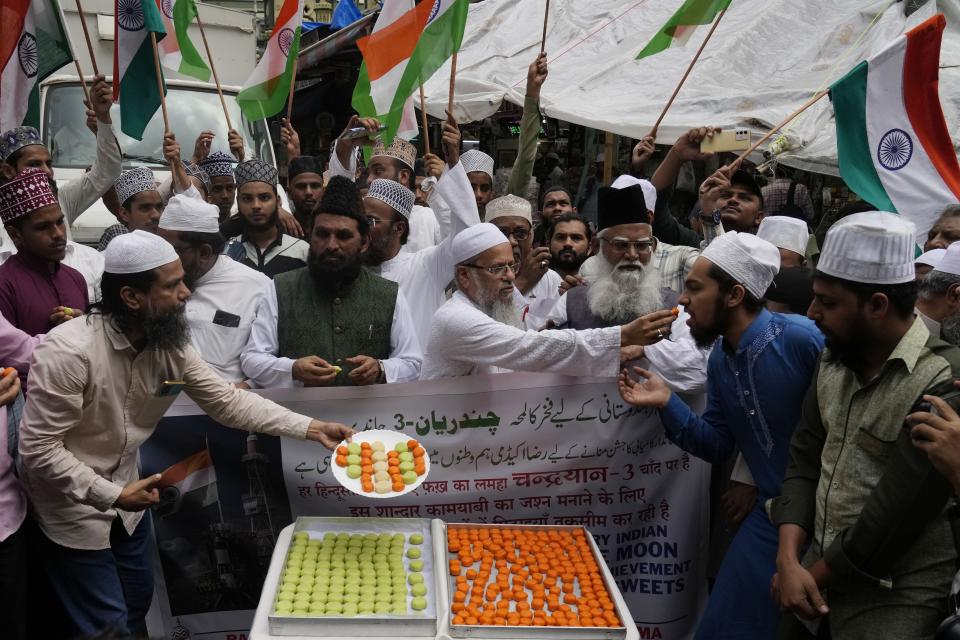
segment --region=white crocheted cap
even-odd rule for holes
[[[126,202],[131,197],[145,191],[157,191],[156,181],[153,173],[148,167],[137,167],[124,172],[115,180],[114,186],[118,200],[121,204]]]
[[[818,271],[830,276],[854,282],[876,284],[896,284],[909,282],[915,279],[914,259],[915,255],[915,226],[900,215],[886,212],[871,211],[853,214],[840,220],[828,230],[822,251],[817,266]]]
[[[958,247],[958,251],[952,261],[952,264],[946,265],[944,269],[939,268],[947,252],[947,249],[937,248],[923,253],[915,259],[915,265],[926,265],[932,267],[936,270],[960,275],[960,247]]]
[[[637,178],[628,174],[623,174],[614,180],[610,187],[617,189],[623,189],[639,183],[643,191],[645,203],[648,211],[655,211],[657,200],[657,191],[655,186],[648,180]]]
[[[466,173],[477,172],[482,172],[488,174],[493,180],[494,166],[494,159],[486,153],[475,149],[471,149],[461,155],[460,160]]]
[[[955,275],[960,275],[960,242],[953,242],[946,250],[942,249],[935,249],[925,253],[917,259],[918,264],[923,257],[938,251],[942,253],[939,259],[934,258],[933,262],[929,261],[922,264],[932,264],[934,270]]]
[[[488,222],[484,222],[465,229],[456,235],[453,240],[451,250],[454,264],[461,264],[491,248],[505,243],[509,244],[507,237],[494,225]]]
[[[375,179],[370,185],[364,198],[372,198],[384,202],[405,218],[409,219],[415,199],[413,192],[399,183],[392,180],[382,179]]]
[[[509,194],[492,200],[486,205],[485,214],[485,222],[491,222],[498,218],[512,216],[523,218],[532,225],[532,206],[528,200],[514,195]]]
[[[731,231],[723,234],[711,242],[700,256],[707,259],[743,286],[757,298],[762,298],[780,269],[780,254],[776,246],[752,234]]]
[[[215,205],[203,201],[197,198],[179,194],[170,198],[159,220],[159,227],[171,231],[210,233],[219,233],[219,208]]]
[[[795,252],[802,256],[806,254],[806,249],[809,238],[809,233],[806,223],[802,220],[788,216],[768,216],[762,220],[757,232],[757,236],[773,244],[779,248]]]
[[[105,272],[113,274],[128,274],[145,272],[173,262],[179,259],[174,247],[160,236],[141,230],[136,230],[129,233],[123,234],[112,239],[104,252]]]

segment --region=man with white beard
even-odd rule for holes
[[[936,267],[920,281],[916,309],[918,315],[928,328],[930,334],[954,345],[960,345],[960,242],[953,242],[948,248]]]
[[[456,266],[453,275],[458,291],[434,315],[421,369],[421,379],[429,379],[514,371],[550,372],[591,377],[615,376],[619,370],[622,347],[645,346],[663,341],[675,316],[668,310],[656,311],[624,325],[578,331],[570,330],[526,331],[522,329],[514,283],[517,266],[510,240],[492,223],[482,223],[462,231],[454,238],[451,250]]]
[[[661,287],[660,272],[653,257],[658,245],[647,220],[646,207],[637,205],[637,201],[643,202],[644,195],[640,184],[620,189],[603,187],[598,194],[599,250],[595,256],[593,276],[588,284],[573,288],[560,298],[540,326],[580,329],[590,329],[619,325],[653,312],[675,306],[680,293]],[[690,335],[686,313],[678,307],[678,314],[670,328],[670,337],[653,345],[624,349],[624,357],[631,360],[645,358],[651,367],[663,374],[672,390],[683,393],[702,393],[706,379],[706,361],[710,350],[699,349]]]

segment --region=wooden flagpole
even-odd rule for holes
[[[84,93],[85,99],[90,108],[93,109],[93,105],[87,85],[78,60],[74,57],[74,61],[80,82]]]
[[[452,116],[454,108],[455,86],[457,63],[457,53],[455,50],[451,57],[451,67],[449,87],[448,111]]]
[[[544,16],[543,28],[541,44],[541,48],[540,52],[544,54],[545,48],[545,40],[547,33],[548,21],[550,4],[550,0],[546,0]]]
[[[203,24],[200,18],[198,9],[196,16],[196,20],[206,52],[211,71],[215,81],[216,87],[221,103],[228,126],[228,131],[233,129],[230,116],[226,104],[224,96],[215,66],[205,34]]]
[[[428,124],[428,117],[425,105],[425,93],[422,81],[419,86],[420,108],[422,121],[423,133],[424,151],[425,155],[430,154],[430,148]]]
[[[294,60],[290,87],[288,96],[287,113],[286,121],[292,125],[291,114],[292,116],[292,110],[298,67],[297,60]]]
[[[91,41],[87,25],[85,19],[85,15],[81,5],[81,0],[75,0],[81,25],[84,35],[95,76],[99,75],[99,71]]]
[[[684,73],[648,135],[655,139],[657,134],[658,129],[665,116],[678,94],[713,34],[719,24],[727,9],[725,7],[717,16],[707,34]]]
[[[154,57],[155,69],[161,103],[162,114],[164,123],[164,130],[165,134],[170,132],[169,122],[165,98],[164,83],[159,60],[157,41],[155,33],[151,31],[150,34]]]
[[[829,93],[829,89],[825,89],[816,94],[800,107],[771,129],[767,133],[754,143],[746,150],[732,163],[729,166],[734,169],[763,143],[807,109]]]

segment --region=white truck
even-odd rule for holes
[[[256,40],[252,14],[197,3],[220,80],[233,127],[244,137],[247,158],[255,156],[271,163],[275,161],[270,133],[264,120],[248,121],[243,117],[235,99],[238,89],[256,65]],[[87,128],[79,78],[71,65],[45,80],[41,86],[41,135],[51,154],[55,178],[60,185],[82,175],[95,160],[96,147],[94,138]],[[227,151],[227,124],[215,85],[187,79],[164,68],[167,87],[166,99],[171,129],[180,143],[183,157],[189,159],[197,136],[204,130],[214,131],[215,137],[212,148]],[[159,109],[148,125],[141,142],[123,135],[120,130],[119,106],[115,104],[112,110],[113,127],[122,151],[124,170],[136,166],[149,166],[162,183],[170,175],[162,155],[163,120]],[[114,0],[85,0],[83,7],[99,71],[110,79],[113,66],[113,22]],[[95,246],[104,228],[117,221],[99,200],[72,223],[73,240]],[[84,74],[92,74],[92,67],[75,3],[63,3],[68,29]],[[199,31],[194,24],[190,36],[206,59]],[[87,76],[88,87],[93,76]]]

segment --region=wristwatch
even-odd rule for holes
[[[711,223],[716,226],[721,224],[721,207],[716,207],[711,214],[701,214],[701,220],[706,223]]]

